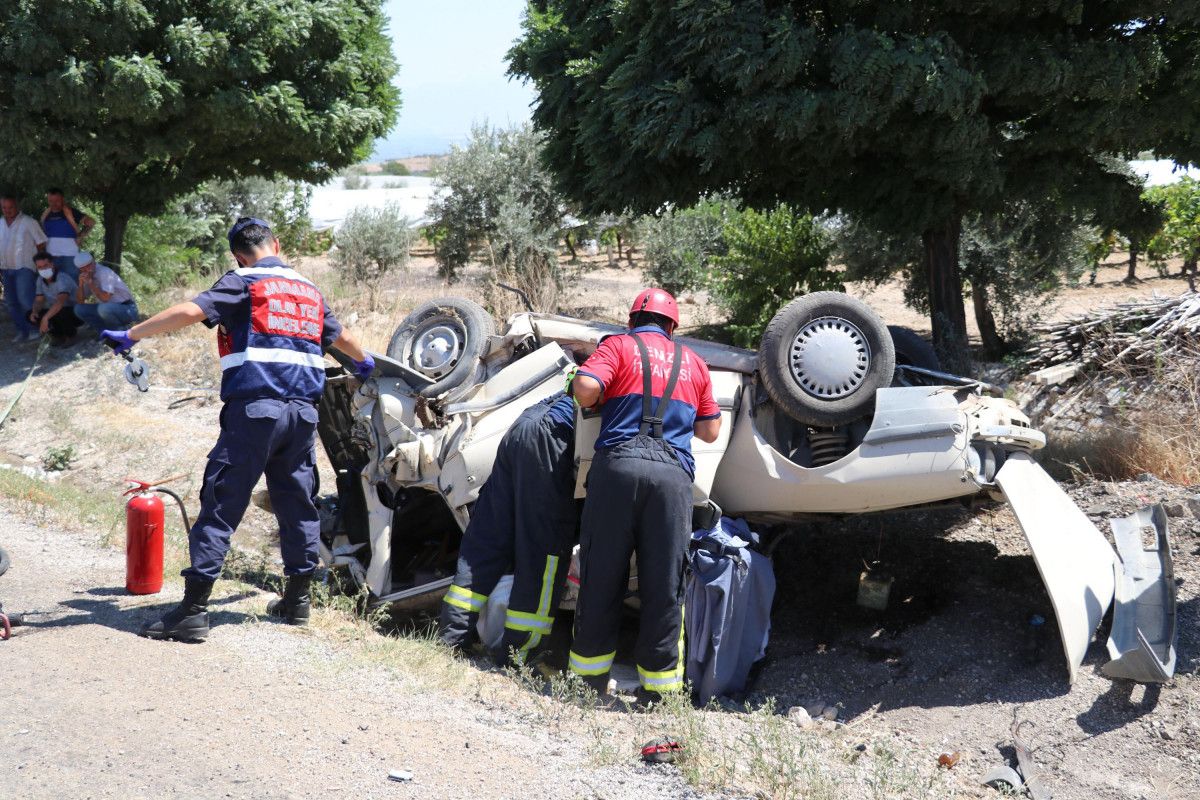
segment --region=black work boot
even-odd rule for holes
[[[160,620],[145,627],[141,634],[148,638],[162,640],[169,639],[188,642],[203,642],[209,634],[208,602],[214,582],[188,576],[185,580],[185,593],[180,605],[170,611]]]
[[[303,626],[308,625],[311,609],[311,601],[310,588],[313,575],[309,574],[288,576],[282,598],[269,603],[267,607],[267,614],[272,617],[280,619],[287,624]]]

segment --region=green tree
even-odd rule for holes
[[[784,203],[766,213],[749,209],[728,219],[723,234],[728,253],[712,259],[718,268],[709,273],[709,286],[718,303],[729,313],[729,328],[736,344],[746,347],[756,347],[764,329],[779,308],[798,295],[816,291],[843,289],[842,275],[827,268],[834,243],[825,227],[811,216],[796,212]]]
[[[731,191],[753,207],[770,208],[781,200],[812,211],[844,211],[883,231],[917,237],[936,342],[962,343],[966,326],[958,245],[965,216],[993,212],[1009,203],[1054,198],[1066,206],[1088,209],[1115,204],[1139,193],[1137,184],[1113,169],[1104,154],[1129,154],[1148,148],[1185,162],[1200,154],[1200,73],[1200,23],[1192,0],[1031,3],[1020,0],[967,4],[954,0],[837,0],[820,3],[795,0],[612,0],[531,0],[520,39],[510,52],[510,74],[530,79],[537,90],[534,125],[547,134],[546,156],[565,192],[588,212],[629,208],[647,214],[667,203],[682,207],[713,191]]]
[[[459,270],[472,260],[481,261],[494,271],[510,261],[511,254],[504,251],[505,246],[537,230],[538,237],[545,233],[553,243],[564,228],[565,202],[555,188],[550,174],[542,163],[543,137],[527,126],[509,129],[491,129],[485,126],[474,127],[467,145],[453,148],[449,156],[436,167],[435,176],[437,184],[446,190],[435,197],[427,212],[436,231],[432,236],[439,270],[444,277],[455,280]],[[504,212],[503,219],[511,232],[496,236]],[[526,218],[517,225],[518,216]]]
[[[740,212],[736,202],[726,197],[704,198],[692,208],[668,209],[660,214],[643,217],[636,225],[637,236],[645,263],[643,279],[676,295],[706,287],[714,257],[725,255],[729,251],[724,237],[727,221]]]
[[[1169,257],[1181,257],[1183,261],[1182,274],[1188,278],[1189,284],[1195,291],[1195,278],[1200,257],[1200,181],[1186,176],[1175,183],[1154,187],[1147,191],[1148,198],[1153,202],[1160,204],[1164,212],[1164,222],[1160,232],[1149,242],[1148,255],[1152,260],[1161,261]]]
[[[368,154],[373,140],[391,128],[400,100],[391,82],[396,70],[379,0],[227,0],[184,3],[176,0],[58,0],[51,2],[18,1],[4,4],[0,17],[0,174],[20,187],[36,188],[54,184],[103,204],[106,260],[119,263],[127,224],[132,214],[159,214],[170,202],[212,179],[280,175],[319,183]]]
[[[335,236],[336,247],[331,260],[356,283],[367,287],[371,310],[376,310],[382,278],[394,269],[406,267],[409,260],[409,252],[417,236],[409,221],[395,203],[379,208],[357,208],[349,212]]]

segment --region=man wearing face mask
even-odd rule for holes
[[[324,351],[332,346],[354,361],[356,375],[364,381],[374,368],[374,360],[336,320],[316,285],[280,260],[280,244],[265,221],[241,217],[228,233],[230,248],[239,265],[191,301],[175,305],[127,330],[104,330],[100,338],[120,353],[128,352],[139,340],[172,332],[198,322],[216,329],[222,374],[221,435],[208,457],[201,494],[201,510],[189,533],[190,567],[184,570],[185,594],[181,604],[141,632],[149,638],[202,642],[209,634],[208,602],[214,582],[220,575],[233,533],[244,515],[254,487],[263,474],[280,529],[280,545],[287,579],[283,599],[267,605],[268,614],[292,625],[307,625],[310,613],[310,584],[319,559],[319,517],[314,501],[317,489],[314,448],[319,399],[325,384]]]
[[[71,343],[81,323],[73,312],[74,299],[77,291],[77,284],[71,276],[58,270],[51,256],[47,253],[37,253],[34,259],[38,275],[33,306],[29,319],[43,335],[50,334],[52,345],[62,347]]]

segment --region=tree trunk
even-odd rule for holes
[[[616,235],[617,256],[618,262],[623,256],[623,242],[621,233],[617,230]]]
[[[1183,267],[1183,271],[1189,284],[1189,291],[1196,292],[1196,285],[1195,281],[1197,273],[1197,258],[1189,258],[1184,260]]]
[[[1136,271],[1139,252],[1139,247],[1131,242],[1129,250],[1128,267],[1127,275],[1124,280],[1125,283],[1133,283],[1137,281],[1136,275]]]
[[[129,220],[129,215],[119,213],[111,209],[109,204],[106,204],[103,212],[104,235],[104,261],[116,271],[120,273],[123,251],[123,241]]]
[[[932,328],[935,348],[947,369],[960,370],[968,367],[966,322],[962,280],[959,268],[958,248],[962,221],[956,218],[943,225],[926,231],[922,234],[929,285],[929,296]]]
[[[572,241],[572,235],[570,231],[567,231],[564,237],[565,243],[571,257],[571,261],[577,261],[578,257]]]
[[[1007,344],[999,334],[994,316],[990,308],[986,286],[972,284],[973,311],[980,334],[985,353],[988,357],[997,358],[1004,355],[1007,351]]]

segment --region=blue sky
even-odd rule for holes
[[[396,82],[401,90],[402,106],[397,124],[388,136],[377,143],[375,157],[381,159],[448,151],[450,144],[463,142],[473,123],[486,121],[494,125],[518,124],[528,120],[533,89],[506,77],[505,53],[519,34],[525,0],[389,0],[383,6],[391,21],[389,29],[400,71]]]

